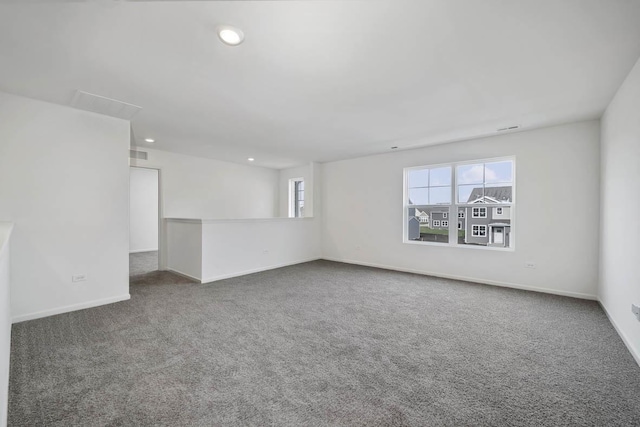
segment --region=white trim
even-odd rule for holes
[[[130,250],[129,253],[131,254],[147,252],[151,252],[158,251],[158,248],[151,248],[149,249]]]
[[[509,288],[564,296],[582,299],[597,301],[598,299],[596,295],[567,291],[563,291],[547,288],[542,288],[533,286],[504,282],[461,276],[452,275],[435,272],[397,267],[374,263],[328,257],[324,257],[321,259],[337,262],[364,266],[409,273],[436,277],[493,286]]]
[[[118,302],[128,300],[131,298],[130,294],[123,295],[84,302],[42,311],[16,316],[12,318],[12,323],[17,323],[55,315],[75,311],[104,305]]]
[[[515,249],[512,247],[498,247],[488,246],[473,244],[468,244],[448,243],[444,243],[425,241],[421,241],[407,240],[402,243],[405,244],[409,244],[425,246],[433,246],[455,248],[477,250],[493,251],[506,252],[515,252]],[[467,233],[465,233],[465,243],[467,238]],[[454,234],[457,235],[457,232]]]
[[[607,317],[610,322],[635,360],[640,367],[640,352],[634,348],[630,339],[629,338],[617,324],[607,310],[602,301],[598,298],[597,300]]]
[[[240,276],[256,273],[269,270],[276,269],[293,265],[305,263],[322,259],[319,255],[318,257],[314,257],[295,261],[289,262],[253,269],[241,271],[241,272],[225,274],[211,277],[204,279],[201,281],[203,284]]]

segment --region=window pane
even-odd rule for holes
[[[476,185],[458,185],[458,203],[472,203],[478,199],[482,199],[483,195],[483,187],[481,183]]]
[[[484,189],[485,201],[487,203],[510,203],[513,201],[512,192],[512,184],[487,184]]]
[[[440,206],[425,206],[421,207],[408,209],[407,226],[408,240],[433,242],[440,243],[448,243],[449,239],[449,234],[448,225],[443,225],[443,221],[449,221],[443,218],[445,213],[448,213],[448,208]]]
[[[420,188],[416,189],[409,189],[409,204],[416,205],[428,205],[428,188]]]
[[[494,204],[482,204],[482,205],[463,207],[458,208],[458,211],[465,210],[465,218],[458,218],[459,225],[458,236],[458,243],[462,244],[493,247],[510,247],[511,235],[511,206],[497,206]],[[473,212],[475,209],[478,214],[485,214],[487,217],[474,217]],[[502,213],[499,213],[499,209],[502,209]]]
[[[427,187],[429,184],[429,169],[418,169],[416,170],[412,170],[408,171],[408,184],[409,188],[422,187]]]
[[[430,179],[429,184],[431,187],[436,186],[451,186],[451,167],[444,167],[440,168],[430,169]]]
[[[513,161],[505,161],[499,162],[489,163],[485,164],[485,183],[509,183],[513,181]]]
[[[451,187],[431,187],[429,191],[430,198],[428,203],[432,205],[437,204],[451,204]]]
[[[473,164],[471,165],[462,165],[457,167],[457,184],[482,184],[484,176],[484,164]]]

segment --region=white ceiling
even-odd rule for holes
[[[143,110],[131,120],[138,145],[145,146],[144,137],[156,138],[155,148],[238,162],[255,156],[257,165],[280,168],[312,161],[328,161],[387,151],[396,144],[400,149],[490,134],[500,127],[516,124],[529,128],[599,117],[640,55],[640,0],[590,0],[256,1],[216,2],[193,1],[128,2],[105,0],[94,2],[0,4],[0,90],[67,105],[77,89],[142,106]],[[247,37],[242,45],[232,48],[219,42],[214,28],[222,23],[240,27]]]

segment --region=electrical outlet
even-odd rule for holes
[[[640,320],[640,307],[635,305],[636,304],[632,304],[632,312],[636,317],[638,320],[639,322]]]
[[[536,263],[531,261],[527,261],[526,263],[525,261],[525,268],[535,269],[536,267]]]
[[[77,282],[85,281],[87,280],[87,276],[84,274],[81,274],[77,275],[73,275],[72,278],[72,282],[76,283]]]

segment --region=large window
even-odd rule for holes
[[[304,181],[301,177],[297,179],[291,179],[289,187],[290,201],[289,216],[298,218],[300,217],[304,217]]]
[[[405,198],[404,241],[460,245],[471,247],[500,248],[513,248],[514,237],[513,224],[514,218],[515,158],[503,158],[451,164],[409,168],[405,169]],[[449,217],[458,218],[456,222],[447,221]]]

